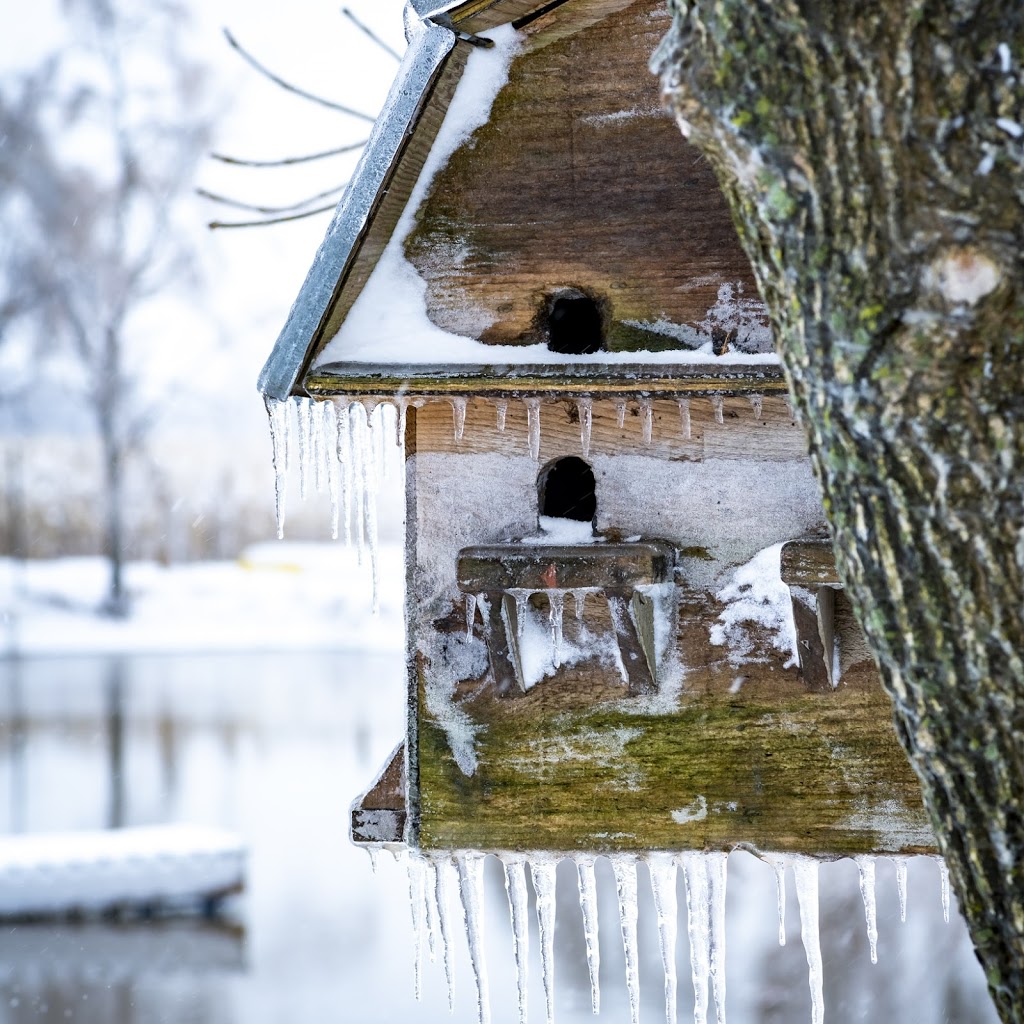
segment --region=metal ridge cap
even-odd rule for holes
[[[312,341],[328,309],[341,276],[357,247],[382,189],[421,110],[423,98],[435,74],[456,43],[456,36],[451,30],[425,21],[422,30],[413,36],[387,98],[377,118],[353,174],[273,348],[259,376],[258,389],[268,398],[285,399],[296,385]]]

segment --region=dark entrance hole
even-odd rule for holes
[[[601,351],[604,347],[602,312],[596,300],[580,291],[574,289],[561,292],[551,298],[548,311],[548,346],[551,351],[563,354],[587,354]]]
[[[585,461],[576,457],[566,457],[553,462],[543,469],[538,478],[538,494],[540,516],[569,519],[584,522],[593,522],[596,515],[596,486],[593,471]]]

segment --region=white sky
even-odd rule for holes
[[[340,3],[324,0],[189,0],[194,19],[196,56],[211,67],[221,113],[214,134],[214,149],[240,157],[267,159],[319,151],[365,138],[369,124],[325,109],[284,92],[250,69],[222,38],[221,29],[226,25],[244,46],[275,72],[297,85],[373,115],[381,106],[398,64],[340,15]],[[330,214],[267,228],[209,232],[199,226],[211,219],[249,219],[249,215],[196,198],[193,205],[203,260],[208,272],[210,308],[176,302],[154,305],[148,317],[150,369],[158,377],[173,375],[195,383],[207,407],[225,404],[239,433],[265,429],[262,406],[254,384],[329,222]],[[230,167],[208,160],[200,167],[195,184],[246,201],[275,206],[292,203],[345,181],[355,163],[356,153],[303,166],[273,170]],[[58,0],[37,0],[14,11],[11,4],[0,16],[0,76],[27,69],[60,48],[64,40]],[[399,52],[403,51],[402,0],[347,0],[348,6]],[[202,414],[201,404],[182,394],[181,411],[191,419]]]

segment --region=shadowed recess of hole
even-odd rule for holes
[[[548,336],[548,348],[552,351],[563,354],[589,354],[604,350],[602,313],[597,301],[576,289],[560,293],[552,299],[549,309],[547,326]]]
[[[551,463],[540,472],[538,479],[539,512],[542,516],[567,519],[584,522],[593,522],[596,516],[596,494],[595,477],[589,465],[578,457],[566,457]]]

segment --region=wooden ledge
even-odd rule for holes
[[[786,383],[777,364],[693,363],[649,364],[639,363],[513,364],[394,364],[388,365],[337,363],[320,366],[306,377],[303,386],[311,397],[328,397],[333,395],[394,397],[398,395],[471,394],[498,396],[590,395],[600,397],[677,396],[786,393]]]
[[[398,745],[386,762],[369,789],[353,802],[350,812],[350,839],[356,844],[399,843],[404,841],[407,816],[407,779],[405,767],[405,743]]]

